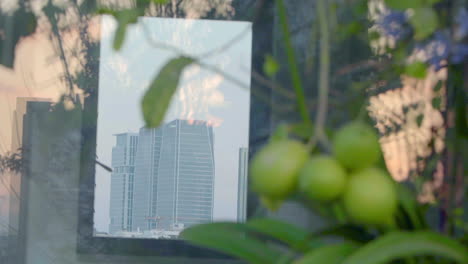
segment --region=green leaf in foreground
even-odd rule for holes
[[[145,94],[142,101],[142,111],[146,126],[150,128],[159,126],[163,120],[171,99],[175,92],[178,86],[181,74],[185,67],[194,62],[193,59],[185,57],[179,57],[169,61],[160,71],[156,77],[152,82],[149,88]]]
[[[249,220],[246,224],[246,227],[251,230],[258,233],[265,235],[283,242],[288,245],[292,248],[302,252],[305,252],[322,244],[318,239],[313,239],[309,238],[308,231],[286,222],[274,219],[261,218]]]
[[[314,250],[306,254],[301,258],[293,263],[295,264],[337,264],[342,263],[343,260],[354,251],[358,247],[354,244],[350,243],[341,243],[343,244],[330,245],[324,246]]]
[[[394,260],[412,256],[438,256],[457,261],[457,263],[468,263],[468,249],[454,240],[436,233],[428,231],[422,231],[420,232],[396,232],[390,233],[368,243],[357,250],[346,259],[342,264],[364,264],[389,263]]]
[[[194,244],[201,246],[210,248],[239,258],[247,261],[250,263],[257,263],[261,264],[268,263],[275,263],[276,260],[280,258],[280,253],[258,240],[248,236],[246,234],[242,229],[243,224],[231,223],[213,223],[194,226],[186,229],[181,234],[181,238],[185,239]]]
[[[439,24],[437,15],[435,11],[431,8],[427,7],[428,8],[415,8],[414,13],[410,18],[410,24],[413,26],[415,34],[414,36],[416,40],[420,40],[424,39],[429,36],[437,29]]]
[[[117,51],[121,49],[123,45],[128,25],[134,24],[138,21],[138,17],[144,14],[142,8],[135,8],[120,10],[119,11],[107,8],[101,8],[97,10],[97,14],[107,14],[111,15],[116,19],[117,23],[117,27],[116,31],[114,35],[113,44],[113,49]]]

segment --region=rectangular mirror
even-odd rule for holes
[[[252,31],[250,22],[243,22],[145,17],[129,27],[121,51],[114,51],[113,44],[117,23],[112,17],[103,16],[101,23],[98,96],[94,101],[97,105],[97,127],[94,132],[96,162],[93,169],[84,171],[84,185],[89,185],[94,181],[94,192],[88,196],[81,195],[83,205],[93,197],[93,210],[86,209],[82,215],[80,249],[84,252],[97,252],[92,247],[94,241],[119,241],[122,252],[114,244],[111,251],[132,253],[131,248],[138,248],[138,243],[157,246],[168,255],[195,255],[200,253],[187,253],[187,244],[177,238],[182,230],[193,225],[215,221],[245,221],[247,208],[247,178],[249,130],[251,61]],[[171,100],[162,124],[154,128],[147,128],[143,119],[141,103],[143,97],[161,69],[171,60],[181,56],[193,57],[197,60],[183,70],[177,89]],[[92,218],[92,235],[86,226]],[[123,248],[122,243],[134,243],[129,247]],[[146,247],[140,246],[138,252]]]

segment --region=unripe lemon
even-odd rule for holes
[[[275,141],[268,144],[257,153],[252,160],[250,168],[250,182],[253,190],[266,197],[270,198],[281,199],[286,197],[290,194],[295,191],[297,183],[298,173],[308,158],[308,151],[304,145],[294,140],[284,140],[280,141]]]
[[[368,167],[374,164],[378,161],[380,154],[380,146],[378,136],[372,127],[360,122],[351,122],[340,129],[335,135],[333,141],[333,148],[334,154],[339,162],[346,168],[356,170]]]
[[[393,216],[397,207],[397,196],[394,184],[389,175],[383,170],[376,168],[368,168],[352,174],[349,178],[347,186],[344,191],[343,198],[345,208],[350,217],[357,222],[365,224],[383,224],[388,223]]]
[[[347,179],[346,171],[345,170],[338,161],[331,157],[323,155],[319,155],[313,157],[306,163],[299,176],[299,187],[302,192],[312,199],[320,201],[329,201],[338,198],[343,192],[345,188]]]

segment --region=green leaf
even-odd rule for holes
[[[432,105],[434,109],[440,109],[442,101],[442,98],[439,96],[432,99]]]
[[[427,75],[427,66],[425,63],[418,61],[407,65],[406,66],[404,72],[407,75],[416,78],[420,79],[424,79]]]
[[[404,185],[400,183],[395,185],[397,189],[399,201],[399,205],[403,213],[407,215],[410,222],[411,227],[415,229],[423,229],[428,228],[422,213],[421,208],[416,200],[413,192]]]
[[[309,253],[306,254],[301,258],[293,263],[295,264],[340,264],[348,256],[354,251],[356,250],[357,246],[352,243],[341,243],[343,244],[330,245],[324,246],[317,249],[313,250]]]
[[[385,0],[385,4],[389,7],[393,9],[400,10],[404,10],[410,8],[415,8],[420,7],[424,5],[424,1],[422,0]]]
[[[413,26],[415,34],[414,36],[416,40],[422,40],[428,37],[438,28],[439,24],[438,18],[436,12],[431,8],[425,7],[420,8],[415,8],[414,13],[410,18],[410,24]]]
[[[185,67],[193,63],[193,59],[185,57],[179,57],[169,61],[160,71],[156,77],[152,82],[149,88],[145,94],[142,101],[142,111],[146,126],[150,128],[157,127],[163,121],[164,117],[173,95],[178,87],[180,76]]]
[[[241,230],[242,224],[234,223],[213,223],[209,224],[203,224],[187,228],[180,234],[181,238],[185,239],[192,243],[197,245],[214,249],[245,260],[251,263],[257,263],[261,264],[268,263],[274,263],[280,257],[280,253],[258,240],[248,236]]]
[[[359,226],[350,224],[343,224],[345,225],[332,226],[318,231],[313,234],[314,236],[327,237],[338,237],[343,238],[347,240],[356,242],[361,243],[366,243],[374,239],[374,236],[366,231],[365,229]]]
[[[442,89],[443,81],[439,80],[436,84],[433,89],[434,92],[436,92],[440,91],[441,87]]]
[[[442,235],[428,231],[421,231],[419,232],[396,232],[390,233],[370,242],[358,249],[345,260],[342,264],[364,264],[387,263],[399,259],[407,257],[424,255],[429,256],[438,256],[447,258],[462,263],[468,263],[468,249],[456,241]]]
[[[113,44],[113,49],[117,51],[120,50],[123,45],[125,38],[127,26],[127,24],[121,24],[119,23],[116,30],[114,37]]]
[[[267,55],[266,54],[264,63],[263,68],[264,73],[270,77],[272,77],[277,74],[280,68],[280,64],[278,62],[274,57],[270,55]]]
[[[420,126],[421,128],[422,122],[424,119],[424,114],[420,114],[416,117],[416,121],[419,128]]]
[[[97,14],[108,14],[113,16],[117,21],[117,29],[114,36],[113,47],[116,51],[120,50],[124,42],[126,31],[128,25],[137,23],[138,17],[144,15],[144,8],[134,8],[122,10],[117,11],[112,9],[106,8],[100,8],[97,10]]]
[[[278,240],[288,245],[292,248],[299,251],[304,252],[321,245],[321,242],[317,239],[313,239],[309,238],[308,231],[286,222],[278,220],[272,219],[262,218],[260,219],[255,219],[249,220],[246,224],[247,228],[251,229],[251,230]]]

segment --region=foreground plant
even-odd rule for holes
[[[364,120],[362,112],[356,120],[349,121],[333,134],[325,127],[327,111],[330,62],[330,39],[326,0],[317,0],[316,5],[320,36],[320,62],[318,88],[318,106],[315,120],[311,120],[306,110],[302,87],[295,63],[294,52],[291,48],[283,0],[277,0],[276,4],[282,26],[292,83],[297,95],[297,108],[303,120],[303,127],[312,127],[306,135],[299,136],[293,133],[292,125],[280,126],[270,141],[252,158],[249,173],[251,187],[258,195],[263,206],[274,211],[286,200],[297,202],[310,209],[311,213],[321,216],[328,225],[325,229],[313,232],[278,220],[263,218],[254,218],[244,223],[213,223],[191,227],[183,231],[181,237],[195,244],[218,250],[252,263],[338,264],[431,263],[468,263],[468,249],[463,240],[463,236],[445,233],[431,226],[427,213],[430,207],[437,208],[438,204],[422,205],[417,200],[417,193],[406,185],[394,181],[385,167],[376,130]],[[464,42],[467,38],[466,21],[457,22],[456,35],[465,35],[455,38],[456,44],[439,43],[440,36],[447,34],[448,30],[443,28],[439,20],[448,16],[442,10],[449,1],[426,0],[416,1],[387,0],[388,12],[376,21],[377,31],[396,42],[393,47],[386,47],[390,58],[389,68],[394,74],[423,79],[429,70],[439,71],[442,67],[448,67],[456,73],[459,64],[466,61],[468,54],[463,53]],[[421,49],[425,49],[428,54],[424,60],[412,61],[406,58]],[[438,44],[443,45],[432,52],[426,47]],[[466,118],[462,117],[457,126],[466,127]],[[269,75],[274,74],[273,67],[266,66]],[[461,90],[462,83],[459,82],[454,89]],[[265,62],[271,64],[272,57]],[[456,113],[463,116],[463,111]]]
[[[306,145],[287,139],[278,139],[269,143],[253,158],[250,174],[254,189],[263,197],[263,201],[274,201],[264,203],[269,208],[276,209],[283,200],[290,199],[303,203],[332,223],[331,227],[315,232],[310,232],[277,220],[261,218],[253,219],[245,223],[217,223],[195,226],[183,231],[182,237],[196,244],[215,249],[246,260],[252,263],[337,263],[354,264],[373,263],[425,263],[468,263],[468,249],[455,240],[428,229],[428,225],[423,216],[423,206],[419,205],[413,195],[396,195],[409,192],[405,187],[393,181],[384,168],[378,168],[376,162],[380,152],[379,145],[374,142],[377,136],[371,128],[360,124],[360,130],[366,131],[367,135],[355,144],[355,135],[350,135],[346,141],[339,136],[334,141],[343,145],[339,152],[342,157],[340,161],[331,155],[313,155],[306,161]],[[345,170],[346,165],[350,165],[349,160],[355,160],[354,154],[359,156],[359,169]],[[325,238],[330,237],[340,238],[334,244],[326,243]],[[356,123],[352,123],[345,126],[337,135],[349,130]]]

